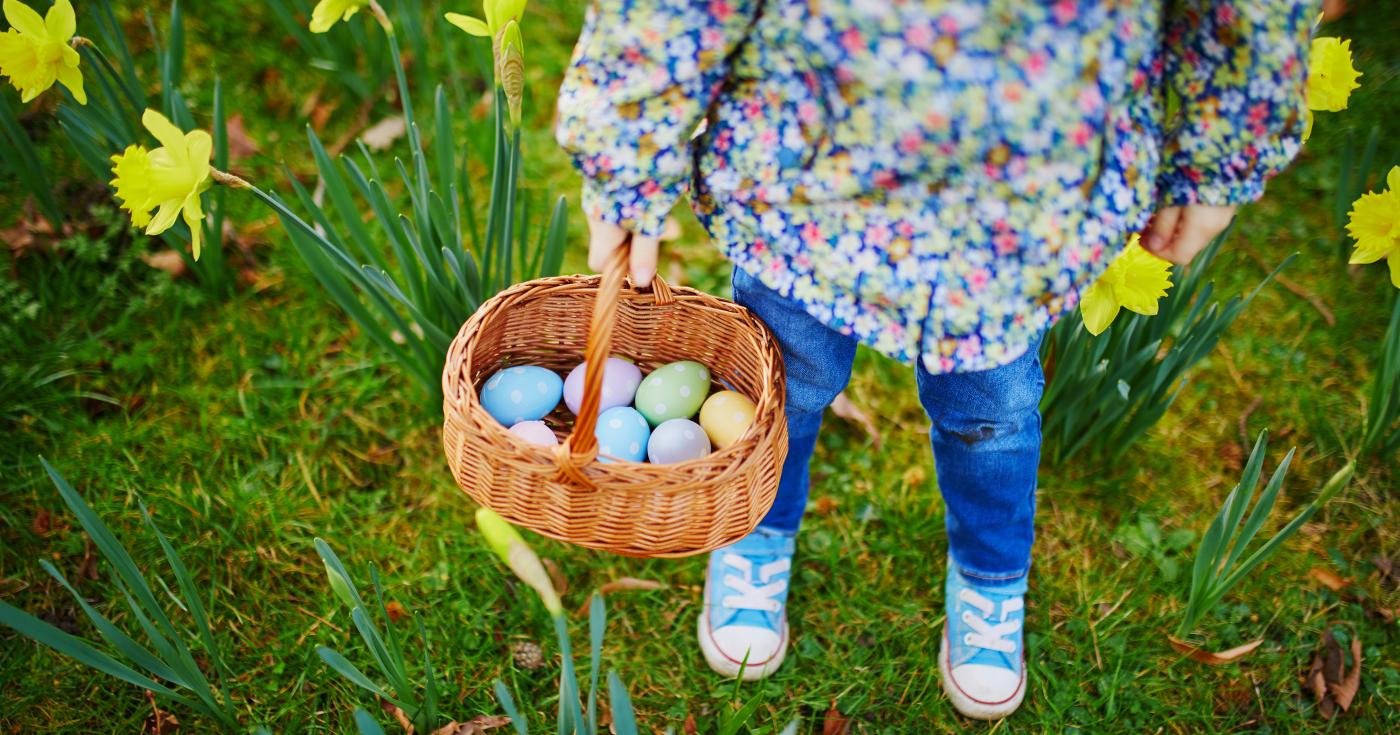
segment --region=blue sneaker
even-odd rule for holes
[[[1026,687],[1023,635],[1025,580],[1008,587],[985,587],[962,575],[949,559],[945,595],[946,619],[939,659],[943,688],[958,711],[968,717],[983,720],[1000,719],[1014,712],[1022,701]]]
[[[766,677],[781,667],[789,640],[785,607],[795,543],[793,535],[760,528],[736,543],[712,552],[708,565],[703,608],[698,620],[698,636],[701,649],[709,666],[723,676],[751,681]]]

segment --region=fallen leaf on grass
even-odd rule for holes
[[[847,735],[850,730],[851,724],[850,720],[837,709],[836,700],[833,699],[828,710],[824,716],[821,729],[822,735]]]
[[[246,132],[243,115],[239,112],[229,117],[226,122],[228,151],[230,162],[236,162],[259,152],[259,145]]]
[[[831,404],[831,409],[835,415],[843,419],[858,423],[871,439],[876,450],[880,450],[882,442],[881,433],[873,420],[842,391]]]
[[[1168,636],[1169,643],[1173,648],[1198,662],[1210,665],[1225,665],[1239,660],[1259,647],[1263,641],[1262,637],[1250,642],[1224,651],[1216,652],[1210,652],[1178,639],[1173,636]]]
[[[482,735],[487,732],[510,724],[510,718],[502,715],[481,715],[468,722],[460,723],[454,721],[436,731],[433,735]]]
[[[1386,556],[1378,554],[1371,559],[1372,563],[1380,571],[1383,584],[1392,588],[1400,588],[1400,565],[1397,565],[1393,560]]]
[[[76,573],[79,578],[96,581],[99,577],[96,565],[97,558],[95,552],[95,547],[90,537],[84,537],[85,544],[84,555]]]
[[[52,516],[50,510],[43,508],[39,508],[36,512],[31,522],[31,530],[35,535],[46,536],[52,529]]]
[[[390,600],[385,605],[385,609],[391,623],[396,624],[408,616],[407,612],[403,605],[396,600]]]
[[[614,592],[629,591],[652,591],[665,588],[665,584],[655,580],[641,579],[629,577],[622,577],[606,583],[598,588],[598,594],[606,595]]]
[[[1342,577],[1322,567],[1312,567],[1309,571],[1309,576],[1324,586],[1335,592],[1340,592],[1351,584],[1351,580]]]
[[[567,579],[559,566],[553,559],[543,557],[542,562],[548,574],[557,594],[561,597],[567,593],[569,587]]]
[[[695,718],[693,714],[688,714],[683,724],[683,731],[684,735],[698,735],[698,727]]]
[[[406,122],[404,117],[400,115],[394,115],[383,119],[371,126],[362,133],[360,138],[367,148],[373,151],[381,151],[389,147],[406,133]]]
[[[169,249],[150,253],[141,254],[141,259],[149,267],[168,273],[173,277],[177,278],[185,274],[187,269],[184,259],[180,253],[174,250]]]
[[[1361,641],[1351,630],[1350,651],[1353,666],[1346,667],[1342,648],[1335,638],[1330,624],[1323,633],[1318,649],[1314,654],[1306,682],[1318,705],[1318,710],[1324,719],[1332,719],[1339,709],[1344,712],[1348,710],[1359,690],[1362,659]]]
[[[142,734],[153,735],[167,735],[178,731],[179,723],[175,716],[159,708],[156,704],[153,693],[147,689],[146,696],[153,712],[144,718]]]

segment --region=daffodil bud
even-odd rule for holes
[[[489,547],[512,571],[520,580],[536,591],[548,612],[555,617],[563,614],[562,601],[553,587],[549,576],[538,557],[513,527],[492,510],[482,507],[476,511],[476,522]]]
[[[497,82],[502,88],[506,98],[510,122],[519,126],[524,86],[524,57],[523,42],[518,23],[511,19],[503,28],[498,39],[499,51],[496,58],[496,72]]]

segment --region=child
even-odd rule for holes
[[[700,220],[734,265],[734,298],[768,323],[786,362],[790,445],[775,505],[754,534],[711,555],[698,636],[706,662],[721,674],[756,679],[779,668],[790,637],[785,613],[794,543],[808,492],[808,467],[824,409],[847,383],[857,342],[916,367],[919,396],[932,421],[931,440],[947,521],[946,617],[938,657],[943,686],[954,706],[967,716],[994,720],[1015,711],[1026,692],[1022,625],[1032,542],[1043,379],[1035,348],[1043,333],[1141,229],[1145,248],[1176,263],[1188,263],[1297,151],[1304,115],[1305,52],[1316,3],[1214,0],[1155,2],[976,0],[937,2],[854,0],[595,0],[560,93],[558,138],[585,176],[583,203],[590,226],[590,265],[596,268],[631,235],[631,279],[638,286],[651,281],[666,213],[687,190]]]

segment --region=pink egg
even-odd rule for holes
[[[550,428],[542,421],[532,420],[517,423],[510,427],[509,431],[533,444],[548,446],[558,445],[558,439]]]
[[[630,405],[642,380],[641,370],[634,364],[618,357],[610,357],[605,364],[599,412],[615,407]],[[586,362],[578,365],[570,372],[564,382],[563,395],[565,403],[571,412],[577,415],[582,404]]]

